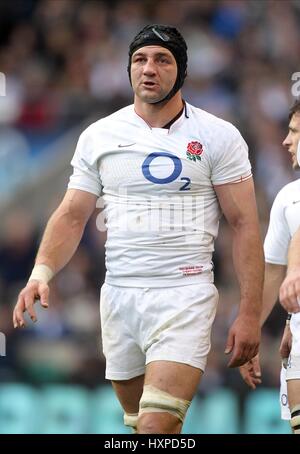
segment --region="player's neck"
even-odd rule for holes
[[[162,128],[172,120],[182,109],[184,105],[180,92],[178,92],[173,98],[165,103],[155,104],[144,103],[136,97],[134,103],[135,110],[138,115],[146,122],[152,127]]]

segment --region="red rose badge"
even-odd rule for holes
[[[187,148],[186,154],[188,159],[193,160],[195,163],[197,159],[198,160],[201,161],[201,156],[203,152],[203,147],[201,143],[197,141],[193,141],[188,143]]]

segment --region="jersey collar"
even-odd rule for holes
[[[189,106],[183,99],[184,107],[182,113],[179,117],[179,118],[174,121],[171,125],[169,129],[152,127],[139,115],[136,112],[133,104],[133,112],[135,116],[136,119],[141,126],[146,127],[151,131],[156,130],[161,130],[165,131],[166,134],[170,134],[176,130],[182,125],[184,121],[189,118]]]

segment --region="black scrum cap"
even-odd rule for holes
[[[150,45],[157,45],[168,49],[173,55],[176,61],[178,70],[175,83],[169,94],[162,100],[160,102],[171,99],[183,85],[187,72],[187,46],[185,40],[177,29],[171,26],[158,24],[152,24],[145,27],[135,36],[129,47],[129,55],[128,72],[130,81],[131,83],[131,77],[130,73],[131,65],[131,60],[133,53],[137,51],[139,48]]]

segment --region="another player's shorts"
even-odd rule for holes
[[[295,379],[300,379],[300,313],[292,315],[291,323],[290,325],[292,336],[292,346],[290,354],[288,361],[286,375],[286,380]]]
[[[106,378],[113,380],[127,380],[145,373],[145,365],[153,361],[163,360],[183,363],[200,369],[204,371],[210,347],[211,326],[214,320],[218,302],[218,293],[216,287],[210,283],[164,288],[132,288],[113,286],[105,283],[102,287],[100,304],[103,351],[106,358]]]
[[[282,419],[289,419],[291,418],[287,395],[287,380],[300,379],[300,328],[299,324],[300,318],[298,314],[293,314],[291,322],[292,342],[292,346],[290,354],[288,359],[286,368],[282,367],[281,371],[280,380],[281,384],[280,389],[280,395],[281,415]]]
[[[287,390],[286,373],[287,369],[282,366],[280,376],[280,398],[281,418],[284,420],[290,420],[291,417],[290,412],[288,401]]]

